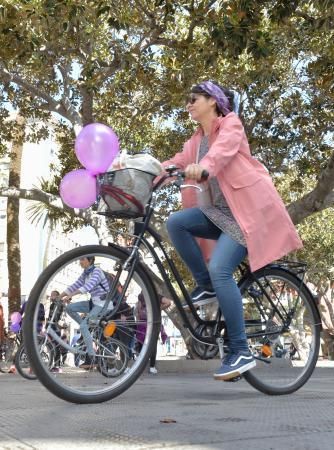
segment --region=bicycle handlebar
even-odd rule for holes
[[[183,171],[179,170],[179,168],[175,166],[170,166],[165,169],[165,170],[168,174],[168,178],[171,177],[177,177],[186,178],[185,171]],[[202,172],[202,174],[201,181],[205,181],[209,176],[209,172],[208,171],[204,169]]]
[[[208,171],[204,169],[202,172],[201,179],[201,181],[205,181],[207,180],[209,176],[209,172]],[[185,173],[184,171],[181,171],[177,173],[180,174],[181,177],[185,179],[186,177]]]
[[[154,187],[154,191],[156,191],[167,179],[172,178],[176,178],[176,181],[173,183],[180,187],[182,184],[185,178],[186,178],[185,171],[180,170],[175,166],[169,166],[164,170],[168,173],[164,175],[163,175],[156,185]],[[202,173],[201,181],[205,181],[207,180],[209,176],[209,172],[208,171],[204,169]]]

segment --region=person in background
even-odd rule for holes
[[[66,308],[67,314],[80,325],[80,331],[87,348],[87,357],[84,363],[79,366],[85,369],[93,368],[95,364],[95,352],[93,346],[93,341],[88,326],[88,322],[90,319],[94,320],[101,311],[105,303],[106,294],[109,290],[109,284],[104,273],[101,268],[94,266],[95,259],[93,256],[80,258],[80,262],[83,272],[76,282],[66,288],[64,292],[60,294],[60,297],[69,304]],[[89,292],[92,299],[88,300],[71,303],[72,297],[76,295],[81,295]],[[113,304],[111,301],[107,309],[113,309]],[[85,314],[84,318],[79,314]]]
[[[81,335],[80,330],[76,330],[76,331],[73,337],[72,336],[71,344],[70,342],[71,347],[79,346],[82,340],[82,336]],[[80,355],[76,354],[74,354],[74,362],[77,367],[80,365]],[[81,341],[80,340],[81,338]]]
[[[135,319],[133,309],[127,302],[125,296],[120,305],[116,315],[112,318],[119,321],[120,321],[115,334],[114,337],[124,344],[128,352],[128,355],[131,360],[132,357],[132,350],[131,346],[135,333],[136,326],[135,325]],[[121,324],[124,323],[124,325]]]
[[[137,323],[136,332],[137,347],[137,351],[139,354],[144,344],[147,327],[147,321],[146,323],[147,316],[146,312],[145,301],[142,292],[138,296],[138,300],[136,314],[136,320],[140,323]],[[150,357],[149,373],[153,374],[157,374],[156,363],[157,346],[157,342],[156,342]],[[159,297],[161,310],[167,309],[171,304],[171,300],[167,298],[160,295]],[[168,337],[162,324],[161,326],[160,333],[161,339],[163,344],[165,343]]]
[[[61,365],[64,366],[67,358],[68,352],[68,351],[65,347],[61,346],[60,350],[61,360]],[[66,333],[62,334],[61,339],[67,344],[69,344],[69,341],[66,334],[64,334]]]
[[[46,330],[49,325],[55,332],[60,338],[61,334],[60,328],[58,323],[61,318],[64,309],[63,305],[60,306],[55,303],[55,301],[60,295],[59,291],[53,290],[50,294],[50,305],[48,317],[46,323]],[[61,351],[62,347],[56,340],[52,339],[53,344],[55,349],[54,356],[54,361],[52,369],[51,367],[51,371],[56,373],[61,372],[60,363],[61,355]],[[55,311],[56,306],[58,308],[56,312]],[[53,316],[55,312],[55,316]]]
[[[39,305],[39,310],[37,320],[37,332],[40,333],[41,333],[45,320],[45,309],[43,304],[41,302]],[[24,319],[25,310],[27,303],[27,301],[24,301],[19,311],[23,319]]]

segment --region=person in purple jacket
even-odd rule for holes
[[[40,333],[41,333],[44,324],[45,318],[45,309],[43,304],[41,302],[39,305],[39,308],[37,320],[37,332]],[[27,303],[27,299],[21,306],[19,313],[20,313],[23,318],[24,316]],[[23,320],[22,318],[21,325],[22,327]]]
[[[80,325],[80,331],[87,347],[87,356],[85,363],[79,367],[86,368],[90,368],[94,363],[95,352],[93,346],[93,341],[89,331],[88,324],[89,319],[95,319],[101,311],[105,303],[106,292],[109,292],[109,283],[102,269],[94,265],[95,257],[84,257],[80,259],[80,265],[84,270],[80,277],[59,296],[69,303],[66,309],[67,314]],[[71,303],[72,297],[76,295],[84,294],[89,292],[91,299],[88,300]],[[113,303],[109,302],[108,309],[113,309]],[[84,318],[79,314],[85,314]]]

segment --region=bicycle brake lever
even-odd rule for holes
[[[199,190],[200,191],[202,191],[202,188],[200,186],[188,184],[181,184],[183,185],[179,185],[180,190],[181,189],[183,188],[192,187]]]

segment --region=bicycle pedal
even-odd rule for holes
[[[241,376],[237,376],[226,380],[222,380],[225,382],[237,382],[241,380]]]

